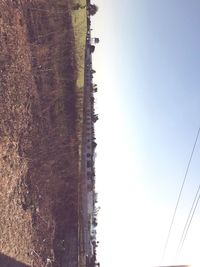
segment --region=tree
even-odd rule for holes
[[[97,73],[95,72],[97,71],[92,69],[91,72],[93,74]]]
[[[92,119],[94,123],[99,119],[98,116],[98,114],[94,114]]]
[[[100,40],[98,40],[100,39],[95,37],[94,39],[93,39],[95,44],[98,44]]]
[[[89,14],[91,15],[95,15],[97,13],[98,9],[98,7],[94,4],[90,4],[89,9]]]
[[[95,50],[95,46],[94,45],[90,45],[90,53],[93,53]]]

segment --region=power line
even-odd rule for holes
[[[179,252],[181,252],[183,246],[187,236],[189,229],[195,213],[197,206],[199,202],[200,196],[200,195],[199,193],[197,200],[196,199],[196,203],[195,205],[191,216],[189,222],[185,231],[185,233],[181,243],[180,246]],[[199,189],[198,187],[197,194],[198,192],[200,187],[199,185]]]
[[[192,212],[193,210],[194,212],[195,203],[199,203],[197,201],[199,200],[200,184],[199,185],[197,191],[190,210],[185,224],[184,227],[180,240],[177,251],[177,256],[179,255],[183,245],[184,239],[185,241],[185,236],[187,235],[188,227],[188,226],[190,223]]]
[[[200,131],[200,127],[199,127],[194,144],[192,150],[187,166],[184,177],[178,197],[175,208],[172,218],[169,230],[167,236],[167,237],[164,248],[161,260],[162,263],[165,257],[166,252],[169,241],[169,240],[171,233],[172,227],[174,223],[175,215],[176,217],[177,209],[179,204],[183,189],[188,173],[193,156],[196,146],[199,136]]]

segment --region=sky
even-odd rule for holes
[[[93,2],[99,6],[99,11],[92,19],[92,37],[100,37],[100,42],[96,47],[93,57],[93,67],[96,71],[94,82],[98,84],[98,92],[96,96],[96,111],[99,115],[99,120],[96,124],[97,149],[96,168],[97,187],[100,210],[98,218],[98,238],[100,242],[98,250],[98,259],[103,267],[120,267],[124,266],[151,267],[160,265],[185,264],[191,264],[195,267],[200,265],[199,243],[200,237],[200,204],[197,208],[182,250],[177,257],[177,249],[191,205],[200,181],[200,139],[197,144],[177,211],[164,259],[161,259],[175,206],[200,123],[200,26],[200,0],[126,0],[96,0]]]

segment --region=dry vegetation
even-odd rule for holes
[[[0,180],[0,229],[1,233],[0,240],[0,252],[30,266],[46,267],[47,259],[51,260],[54,266],[61,266],[63,254],[72,245],[77,246],[76,242],[78,215],[77,211],[78,187],[79,174],[78,169],[78,151],[77,126],[78,117],[77,106],[77,79],[81,85],[80,69],[77,64],[77,52],[79,48],[75,47],[74,29],[72,25],[70,8],[67,0],[0,0],[0,7]]]

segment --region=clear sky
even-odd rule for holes
[[[93,57],[93,68],[96,69],[95,81],[98,85],[96,109],[100,119],[96,124],[96,134],[98,143],[96,163],[97,189],[99,193],[99,203],[101,210],[99,214],[98,237],[100,243],[98,253],[101,266],[106,267],[114,266],[119,267],[125,266],[150,267],[160,264],[163,250],[176,202],[197,131],[200,125],[200,0],[96,0],[99,10],[92,20],[93,36],[99,37],[100,41]],[[200,238],[200,207],[197,208],[193,221],[180,256],[176,258],[176,252],[182,231],[197,188],[200,182],[200,141],[199,139],[183,192],[165,258],[162,264],[171,264],[178,263],[185,264],[192,263],[200,266],[199,242]]]

